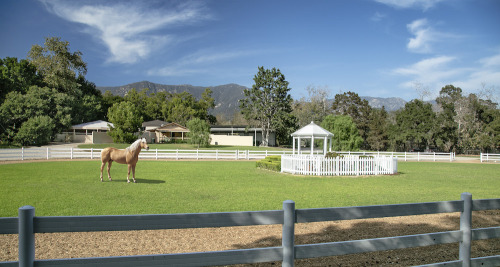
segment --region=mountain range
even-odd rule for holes
[[[234,113],[239,111],[239,100],[244,98],[243,90],[249,88],[236,84],[230,84],[215,86],[172,85],[167,85],[154,83],[147,81],[142,81],[120,86],[106,87],[98,86],[97,89],[104,93],[109,90],[114,95],[124,96],[131,90],[135,88],[138,92],[145,88],[148,88],[148,94],[160,92],[164,91],[174,93],[187,92],[193,95],[196,99],[200,99],[202,94],[206,88],[210,88],[213,91],[212,96],[215,101],[215,108],[211,113],[215,115],[222,114],[231,117]],[[387,111],[394,111],[404,107],[406,103],[404,99],[395,97],[385,98],[365,96],[361,96],[362,99],[366,99],[372,108],[382,108],[383,105]]]

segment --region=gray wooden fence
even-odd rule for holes
[[[471,229],[472,211],[496,209],[500,209],[500,199],[489,199],[473,200],[470,193],[463,193],[460,200],[452,201],[370,206],[310,209],[295,209],[295,204],[292,200],[283,201],[283,210],[264,211],[187,214],[100,216],[75,216],[41,217],[35,216],[35,209],[29,205],[19,208],[19,217],[0,218],[0,234],[19,234],[19,262],[0,262],[0,266],[120,266],[200,266],[223,265],[281,261],[283,266],[294,266],[294,259],[312,258],[426,246],[449,243],[460,243],[458,260],[427,265],[432,266],[500,266],[500,255],[477,258],[471,258],[471,241],[494,238],[500,238],[500,227]],[[35,233],[110,231],[172,229],[263,225],[282,224],[282,246],[209,252],[132,256],[69,259],[35,260]],[[461,212],[460,221],[460,230],[443,232],[349,241],[302,245],[295,245],[294,240],[295,224],[300,223],[416,215],[442,213]]]

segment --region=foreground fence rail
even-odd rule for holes
[[[178,160],[183,159],[200,160],[204,159],[219,160],[253,160],[262,159],[268,156],[277,155],[289,155],[293,153],[292,151],[266,150],[249,150],[189,149],[152,149],[148,151],[143,150],[140,154],[140,159],[153,159],[157,160],[166,159],[174,159]],[[0,149],[0,161],[13,160],[66,159],[99,159],[102,149],[87,148],[89,149],[73,148],[44,147],[42,148]],[[401,161],[455,161],[455,153],[437,153],[407,152],[342,152],[336,152],[341,155],[368,156],[385,156],[396,157]]]
[[[307,209],[295,209],[295,204],[292,200],[283,201],[283,210],[242,212],[150,215],[36,217],[34,207],[26,206],[20,208],[18,217],[0,218],[0,234],[19,234],[19,262],[0,262],[0,266],[121,266],[154,266],[158,265],[179,266],[204,266],[253,263],[281,261],[283,266],[294,266],[294,259],[312,258],[417,247],[450,243],[460,243],[458,260],[427,265],[432,266],[500,266],[500,255],[477,258],[471,258],[471,241],[495,238],[500,238],[500,227],[471,229],[472,211],[496,209],[500,209],[500,199],[489,199],[473,200],[470,193],[462,193],[461,200],[453,201],[353,207]],[[260,225],[282,224],[282,247],[272,247],[206,252],[171,254],[110,257],[69,259],[35,260],[35,233],[143,230],[197,228]],[[295,245],[295,224],[313,222],[417,215],[460,212],[460,230],[444,232],[338,242],[302,245]]]

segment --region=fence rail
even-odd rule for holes
[[[276,155],[290,155],[294,152],[285,150],[281,151],[273,150],[267,150],[263,151],[255,150],[218,150],[190,149],[152,149],[148,151],[142,150],[139,156],[142,159],[155,159],[159,160],[164,159],[194,159],[199,160],[203,159],[222,160],[251,160],[262,159],[267,156]],[[102,149],[87,148],[89,149],[70,148],[44,147],[43,148],[0,149],[0,161],[13,160],[62,159],[96,159],[100,158],[100,153]],[[393,152],[342,152],[336,152],[341,155],[386,156],[396,157],[402,161],[451,161],[455,160],[455,153],[449,153]]]
[[[39,217],[35,216],[35,209],[29,205],[19,208],[19,217],[0,218],[0,234],[19,234],[19,262],[0,262],[0,266],[72,266],[90,265],[95,266],[154,266],[158,265],[179,266],[205,266],[282,261],[283,266],[294,266],[294,259],[298,259],[351,254],[452,243],[460,243],[458,260],[428,265],[428,266],[500,266],[500,255],[470,259],[471,241],[495,238],[500,238],[500,227],[471,229],[472,211],[494,209],[500,209],[500,199],[492,199],[472,200],[471,194],[463,193],[459,201],[451,201],[371,206],[310,209],[295,209],[295,204],[292,200],[283,201],[283,210],[240,212],[186,214],[140,215]],[[35,233],[142,230],[194,228],[282,224],[282,246],[208,252],[151,255],[69,259],[35,260]],[[301,245],[294,245],[295,223],[403,216],[442,213],[461,212],[460,221],[460,230],[444,232],[348,241]]]
[[[483,162],[500,162],[500,154],[480,153],[480,161]]]
[[[351,155],[341,156],[343,157],[327,158],[321,156],[299,155],[283,155],[281,158],[281,172],[304,175],[330,176],[353,175],[357,176],[362,175],[372,175],[393,174],[397,173],[397,158],[388,156],[371,156],[367,157]]]

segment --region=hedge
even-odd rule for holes
[[[257,162],[256,163],[256,167],[259,168],[267,169],[273,171],[281,172],[281,156],[269,156]]]

